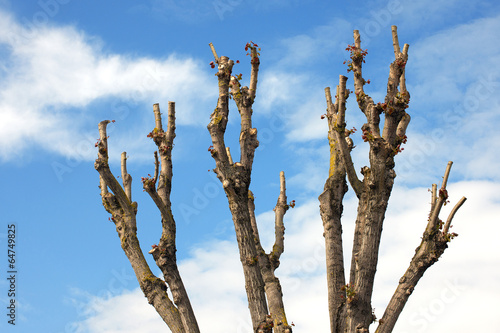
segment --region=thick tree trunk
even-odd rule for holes
[[[218,57],[212,44],[210,44],[218,68],[219,94],[217,106],[212,114],[208,129],[211,135],[213,145],[209,149],[216,163],[214,171],[221,182],[227,197],[234,224],[245,280],[246,291],[254,330],[258,332],[270,332],[273,325],[277,333],[291,332],[291,328],[287,323],[279,281],[274,274],[279,262],[279,257],[283,251],[283,235],[284,229],[282,220],[286,204],[286,197],[284,193],[284,173],[282,177],[282,194],[278,202],[277,209],[281,213],[276,222],[276,236],[277,240],[271,254],[266,255],[260,243],[254,213],[253,198],[249,189],[255,149],[258,147],[257,130],[252,127],[252,107],[256,94],[258,71],[260,62],[256,44],[249,43],[246,48],[250,49],[251,63],[252,67],[249,87],[241,87],[238,77],[232,76],[233,61],[226,57]],[[240,144],[240,162],[234,162],[229,150],[224,141],[224,136],[228,119],[229,109],[228,105],[229,95],[234,99],[241,117]]]
[[[405,111],[410,96],[405,90],[397,91],[401,81],[401,89],[405,89],[403,73],[407,55],[407,45],[403,54],[399,50],[399,43],[395,48],[396,60],[391,66],[385,108],[381,103],[377,104],[365,93],[363,87],[366,83],[362,76],[362,63],[367,52],[362,50],[359,32],[355,29],[354,34],[355,43],[347,48],[351,53],[350,69],[353,73],[356,98],[361,111],[365,114],[367,121],[362,127],[363,137],[370,145],[369,157],[370,165],[362,168],[363,181],[359,180],[351,159],[348,135],[352,132],[347,130],[345,120],[346,100],[351,92],[346,89],[346,77],[340,76],[335,98],[335,104],[333,104],[329,88],[325,89],[328,109],[327,117],[345,172],[354,191],[359,200],[353,245],[349,283],[342,288],[345,293],[345,332],[368,332],[370,325],[375,319],[372,313],[371,300],[383,222],[395,176],[394,167],[394,157],[397,153],[409,120]],[[380,115],[383,111],[385,115],[384,132],[380,135]],[[336,330],[337,321],[331,318],[332,332]],[[339,192],[333,199],[332,206],[340,195]],[[328,286],[334,291],[336,286]],[[337,283],[332,278],[332,283]],[[331,260],[336,258],[334,254]]]

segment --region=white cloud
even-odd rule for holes
[[[256,100],[257,106],[256,111],[261,112],[263,111],[267,113],[278,107],[283,104],[288,105],[291,100],[295,100],[297,91],[299,91],[303,86],[305,81],[307,81],[307,77],[301,74],[289,73],[283,71],[267,70],[262,73],[259,78],[258,95]]]
[[[166,108],[167,100],[174,100],[177,104],[177,124],[199,124],[204,117],[198,117],[195,106],[215,96],[215,91],[210,89],[208,72],[203,71],[199,62],[191,58],[173,54],[161,59],[114,54],[105,51],[104,42],[87,35],[71,26],[58,27],[44,26],[29,28],[21,25],[6,13],[0,12],[2,27],[0,35],[1,46],[7,50],[2,55],[5,75],[0,84],[0,109],[2,119],[0,131],[1,159],[7,160],[21,154],[26,147],[35,145],[73,158],[91,158],[93,154],[84,155],[73,148],[83,141],[88,142],[85,133],[98,133],[95,129],[98,121],[107,118],[116,117],[123,120],[134,117],[133,123],[141,123],[146,114],[150,117],[151,105],[158,101]],[[121,141],[134,142],[121,133]],[[128,129],[132,133],[137,130],[137,125]],[[139,109],[139,114],[131,113]],[[104,109],[99,103],[106,104]]]
[[[325,57],[331,57],[340,53],[343,49],[341,45],[345,48],[345,44],[341,44],[345,37],[352,34],[352,25],[347,21],[341,18],[337,18],[328,24],[317,27],[310,32],[286,38],[281,41],[281,48],[283,55],[279,62],[279,66],[283,67],[300,68],[310,66],[319,60],[325,60]]]
[[[71,324],[72,330],[79,333],[122,333],[145,332],[156,332],[165,330],[165,324],[151,305],[149,305],[141,290],[138,288],[132,291],[126,291],[119,295],[109,298],[105,298],[92,296],[88,296],[88,302],[82,310],[85,312],[81,314],[89,316],[84,320]]]

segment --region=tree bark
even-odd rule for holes
[[[448,246],[447,243],[458,234],[448,232],[452,220],[456,212],[462,205],[467,198],[462,197],[452,210],[446,222],[441,221],[438,217],[440,209],[447,201],[447,194],[446,185],[452,162],[449,162],[443,179],[443,183],[441,187],[439,197],[436,194],[437,185],[433,184],[431,204],[431,209],[427,226],[422,238],[421,244],[416,248],[415,253],[404,275],[400,278],[399,283],[381,319],[380,318],[376,333],[388,333],[392,332],[398,318],[415,287],[427,269],[435,263],[440,257]]]
[[[162,222],[162,234],[158,246],[150,251],[157,265],[161,270],[165,280],[171,290],[174,302],[179,312],[184,327],[187,332],[199,333],[199,328],[188,295],[177,267],[176,256],[176,226],[171,209],[170,195],[171,191],[172,175],[173,177],[171,155],[175,133],[175,102],[169,102],[168,107],[168,124],[166,133],[163,129],[160,108],[158,103],[154,105],[155,122],[156,124],[155,128],[149,135],[153,140],[157,146],[160,157],[160,162],[155,153],[155,175],[153,179],[144,181],[143,185],[144,189],[151,197],[157,206],[161,214]],[[158,189],[155,191],[155,183],[158,178]]]
[[[281,286],[274,273],[279,264],[279,258],[283,250],[283,237],[284,231],[283,216],[288,206],[286,202],[284,173],[280,177],[281,190],[276,209],[276,220],[275,225],[276,241],[271,253],[267,255],[261,246],[255,219],[253,197],[249,189],[253,162],[255,150],[259,144],[257,140],[257,130],[252,127],[252,106],[255,100],[259,67],[260,62],[256,44],[248,43],[246,48],[250,49],[251,65],[250,85],[242,87],[239,81],[241,77],[232,76],[233,61],[226,57],[218,57],[214,47],[210,44],[218,68],[219,94],[217,106],[211,116],[211,121],[207,127],[211,135],[212,145],[209,150],[216,163],[214,171],[221,182],[227,197],[234,224],[244,274],[247,296],[253,327],[256,332],[268,332],[273,326],[276,333],[287,333],[292,331],[287,322],[282,296]],[[228,102],[230,96],[234,99],[241,117],[240,144],[240,162],[234,162],[229,149],[225,144],[224,137],[228,119],[229,109]]]
[[[99,124],[100,139],[96,145],[99,149],[95,167],[100,175],[100,187],[104,207],[113,216],[109,219],[114,222],[121,241],[121,245],[133,268],[142,291],[168,326],[172,332],[186,332],[199,333],[198,325],[186,291],[177,267],[175,238],[176,228],[171,209],[170,197],[172,173],[171,152],[175,135],[175,104],[170,101],[168,115],[168,127],[167,132],[163,131],[160,112],[158,103],[154,105],[156,127],[149,135],[157,144],[161,159],[161,169],[157,151],[155,155],[155,176],[142,179],[144,189],[151,197],[160,211],[162,220],[162,233],[159,244],[154,246],[150,253],[163,274],[165,281],[158,278],[152,273],[145,259],[139,244],[136,224],[137,202],[131,202],[131,185],[132,177],[127,173],[126,162],[126,152],[122,153],[121,166],[123,185],[123,189],[110,171],[108,160],[108,150],[106,128],[110,121],[104,121]],[[167,293],[167,285],[172,289],[173,303]],[[158,180],[158,190],[155,189]],[[113,193],[109,194],[108,187]]]
[[[329,87],[325,91],[327,102],[327,116],[329,128],[328,136],[330,149],[330,160],[329,177],[325,184],[323,193],[319,196],[320,206],[320,214],[323,222],[325,242],[326,260],[326,269],[328,293],[328,302],[330,321],[330,332],[343,332],[345,324],[345,293],[343,289],[345,285],[345,280],[344,263],[342,241],[342,229],[341,218],[343,210],[343,198],[348,189],[346,179],[346,169],[340,155],[339,144],[337,137],[334,132],[338,113],[338,104],[332,104],[331,94]]]
[[[247,88],[239,90],[239,81],[231,75],[234,62],[225,56],[218,58],[213,47],[212,48],[218,68],[219,96],[217,106],[211,116],[211,120],[207,128],[211,135],[213,145],[209,149],[216,163],[214,171],[221,182],[227,197],[234,225],[242,265],[245,279],[245,287],[253,326],[255,330],[263,320],[265,322],[268,311],[262,274],[258,262],[258,255],[255,245],[248,204],[249,189],[254,152],[259,143],[256,138],[257,130],[251,127],[251,107],[256,92],[250,93]],[[241,116],[241,128],[240,141],[241,161],[234,163],[224,142],[224,136],[228,119],[229,108],[228,104],[230,84],[234,96],[238,95],[239,106],[243,107],[239,109]],[[251,66],[258,66],[258,61]]]
[[[362,128],[364,141],[370,144],[369,157],[370,165],[362,168],[363,181],[359,180],[353,165],[348,144],[348,135],[351,131],[346,131],[345,117],[346,101],[350,93],[346,88],[347,77],[340,76],[335,102],[332,106],[329,89],[326,94],[328,108],[336,110],[327,114],[332,125],[339,154],[350,184],[359,200],[353,245],[349,283],[344,287],[346,303],[345,332],[368,332],[369,327],[375,319],[372,313],[371,300],[383,222],[395,176],[394,167],[394,157],[399,151],[410,118],[405,111],[409,101],[409,95],[404,87],[403,69],[406,64],[407,54],[400,52],[396,34],[392,34],[395,47],[396,60],[391,64],[389,76],[388,89],[384,104],[375,104],[370,96],[365,93],[363,87],[367,82],[362,75],[362,64],[367,51],[361,49],[360,31],[354,30],[354,44],[348,47],[351,53],[349,68],[353,73],[356,99],[361,110],[366,116],[367,121]],[[385,114],[384,131],[380,135],[380,113]],[[407,52],[408,47],[406,45],[403,52]],[[335,328],[332,323],[332,333]],[[398,86],[403,82],[399,91]],[[328,286],[334,290],[334,286]]]
[[[95,167],[100,175],[100,184],[102,200],[104,207],[113,216],[109,219],[114,222],[120,239],[122,248],[131,264],[142,291],[147,298],[149,303],[153,306],[160,316],[168,326],[172,332],[179,333],[185,332],[178,311],[170,299],[167,293],[167,288],[164,282],[153,275],[142,253],[137,236],[136,220],[135,218],[137,211],[137,203],[131,201],[110,171],[108,161],[108,151],[106,127],[110,121],[106,120],[99,124],[100,139],[96,145],[98,148],[98,158],[95,163]],[[107,192],[109,187],[113,193]],[[122,169],[126,170],[126,166]]]

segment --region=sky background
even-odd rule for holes
[[[327,122],[319,117],[325,113],[324,87],[337,85],[339,74],[347,75],[345,61],[354,29],[360,30],[363,49],[369,49],[363,76],[372,83],[364,88],[376,102],[383,101],[389,65],[394,59],[390,25],[398,25],[399,41],[410,45],[406,76],[411,99],[408,141],[403,152],[396,157],[396,182],[386,216],[372,306],[379,319],[420,241],[428,217],[431,184],[440,182],[448,160],[454,161],[448,188],[451,202],[440,216],[445,219],[450,208],[463,196],[469,198],[455,217],[453,231],[459,234],[438,262],[421,279],[396,325],[395,332],[499,332],[498,300],[500,296],[500,223],[500,128],[500,4],[496,1],[388,1],[210,0],[80,1],[74,0],[0,0],[0,201],[2,216],[0,223],[0,331],[66,333],[159,332],[167,328],[143,296],[107,213],[101,205],[95,161],[98,121],[116,119],[108,128],[112,170],[118,175],[120,153],[125,150],[129,157],[127,167],[133,178],[133,200],[138,201],[138,234],[144,253],[159,240],[161,229],[159,215],[147,194],[142,192],[140,178],[154,171],[153,160],[154,143],[145,136],[154,128],[153,103],[166,110],[168,101],[176,101],[177,126],[174,151],[173,213],[177,223],[178,263],[203,332],[251,332],[241,267],[227,202],[219,181],[210,171],[215,164],[207,150],[211,143],[206,126],[217,101],[217,80],[209,64],[213,59],[208,43],[212,42],[219,54],[241,62],[234,69],[248,85],[250,63],[243,46],[252,40],[262,48],[254,121],[260,145],[256,152],[251,189],[255,194],[257,217],[264,246],[269,250],[273,236],[273,211],[279,192],[279,171],[286,171],[288,199],[298,204],[285,215],[285,249],[277,275],[282,282],[288,319],[295,324],[295,332],[328,332],[323,233],[317,200],[328,174]],[[16,224],[17,316],[15,328],[7,324],[7,227]],[[348,264],[357,203],[349,190],[344,208],[344,259]],[[225,141],[238,160],[239,121],[234,104]],[[367,146],[356,132],[353,156],[357,170],[367,163]],[[351,98],[346,115],[348,127],[362,128],[363,116]]]

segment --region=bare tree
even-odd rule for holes
[[[341,75],[333,101],[329,87],[325,89],[330,151],[330,169],[323,193],[319,196],[321,217],[323,221],[326,253],[327,281],[331,332],[361,333],[369,331],[369,327],[376,319],[372,311],[371,300],[383,222],[396,174],[394,157],[402,150],[401,145],[406,142],[406,129],[411,118],[406,111],[410,98],[405,83],[405,67],[408,57],[408,44],[400,50],[396,28],[392,26],[395,59],[390,66],[386,97],[383,103],[375,103],[364,91],[365,80],[362,75],[362,64],[367,51],[362,49],[359,32],[354,30],[354,44],[347,47],[352,56],[347,66],[354,76],[354,90],[359,107],[368,120],[362,127],[364,141],[369,143],[369,165],[361,169],[362,179],[358,178],[351,156],[354,146],[345,122],[346,101],[351,92],[346,86],[347,77]],[[211,67],[217,67],[219,94],[217,105],[211,116],[208,126],[212,142],[209,149],[216,165],[213,169],[221,183],[227,197],[234,224],[245,281],[245,287],[254,331],[258,333],[292,333],[292,328],[287,321],[280,282],[275,273],[284,249],[284,214],[295,202],[287,203],[284,172],[280,172],[280,192],[275,209],[275,242],[270,252],[266,253],[261,244],[255,216],[254,200],[250,185],[254,153],[258,146],[257,129],[252,127],[252,106],[255,101],[260,60],[259,46],[251,42],[245,45],[251,59],[250,85],[241,87],[241,76],[232,75],[233,61],[226,57],[217,55],[214,46],[210,44],[214,59]],[[149,134],[159,149],[154,153],[155,168],[154,175],[142,178],[143,188],[151,197],[161,214],[162,232],[159,242],[149,251],[163,275],[163,279],[156,277],[151,271],[139,246],[136,223],[137,203],[131,199],[131,177],[127,172],[125,151],[121,160],[122,186],[110,171],[106,128],[110,121],[105,119],[99,125],[98,157],[94,165],[100,176],[100,186],[103,205],[111,215],[121,241],[121,245],[133,268],[142,291],[172,332],[199,332],[198,325],[185,288],[177,267],[175,238],[176,228],[170,201],[172,174],[171,152],[175,135],[175,103],[168,102],[168,123],[164,131],[159,105],[154,104],[155,129]],[[446,186],[452,162],[447,165],[441,188],[433,183],[430,215],[421,243],[378,324],[376,332],[391,332],[409,296],[424,273],[443,254],[448,242],[457,235],[449,232],[451,221],[465,199],[458,201],[445,223],[439,219],[439,214],[448,197]],[[359,201],[348,284],[346,282],[342,242],[342,202],[349,183]],[[235,101],[241,118],[241,127],[239,141],[240,161],[234,162],[224,138],[228,120],[230,98]],[[380,129],[381,115],[384,114],[382,133]],[[172,300],[167,291],[171,290]]]
[[[400,50],[396,26],[392,26],[392,34],[395,59],[390,66],[386,97],[383,103],[374,103],[372,98],[364,92],[364,86],[367,82],[362,76],[362,65],[367,51],[362,49],[359,31],[354,30],[354,44],[347,47],[351,54],[348,66],[354,77],[354,90],[357,102],[367,121],[362,127],[364,141],[369,143],[369,166],[361,167],[362,181],[358,177],[351,159],[352,141],[348,136],[355,130],[347,130],[345,121],[346,101],[351,92],[346,87],[347,77],[341,75],[336,89],[335,102],[332,101],[330,87],[325,89],[327,104],[327,116],[329,127],[330,157],[330,170],[324,191],[319,197],[325,235],[329,307],[331,332],[369,332],[368,328],[376,319],[372,311],[371,301],[383,223],[388,202],[396,175],[394,157],[402,150],[401,146],[406,140],[406,129],[410,120],[409,114],[405,111],[410,101],[410,95],[406,88],[405,79],[405,68],[408,58],[408,43]],[[451,220],[457,209],[464,203],[465,197],[459,201],[441,231],[442,224],[438,217],[441,208],[447,199],[446,185],[451,165],[451,161],[447,167],[438,198],[436,194],[437,185],[433,185],[430,217],[421,244],[418,248],[409,268],[403,276],[383,316],[378,322],[377,332],[391,332],[397,319],[413,289],[427,268],[431,266],[441,255],[447,246],[447,242],[457,234],[448,233]],[[345,284],[341,231],[342,199],[347,190],[346,176],[359,201],[353,244],[349,278],[349,283]],[[382,133],[380,129],[381,113],[384,117]]]

